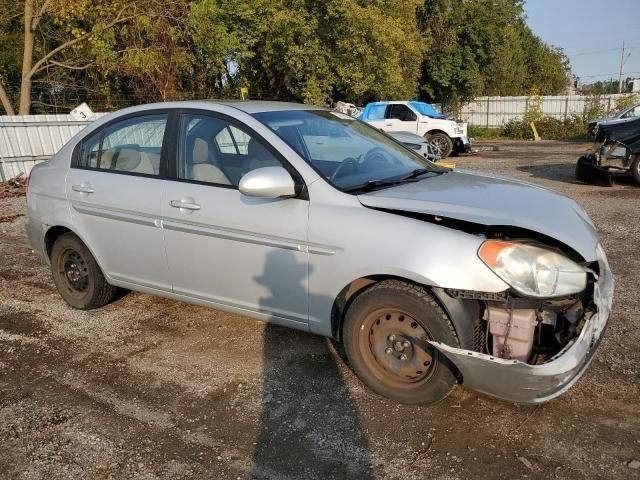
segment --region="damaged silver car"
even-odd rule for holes
[[[540,187],[508,179],[438,166],[404,145],[348,115],[303,105],[271,102],[179,102],[134,107],[104,116],[70,140],[52,159],[33,168],[28,189],[28,233],[34,249],[50,263],[54,281],[62,297],[74,308],[95,309],[113,300],[117,286],[233,312],[341,340],[355,373],[375,392],[404,403],[430,403],[442,399],[456,383],[512,402],[541,403],[560,395],[582,376],[593,358],[609,318],[614,281],[593,223],[574,201]]]

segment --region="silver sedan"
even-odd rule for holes
[[[303,105],[271,102],[218,103],[201,101],[148,105],[126,109],[101,118],[69,141],[52,159],[32,169],[28,190],[28,232],[34,250],[50,263],[54,281],[62,297],[72,308],[93,309],[108,304],[120,287],[216,308],[342,340],[352,368],[373,391],[403,403],[428,403],[442,399],[457,382],[503,399],[526,403],[545,402],[567,390],[586,370],[602,337],[610,310],[614,282],[593,224],[578,204],[551,191],[505,178],[449,169],[430,162],[413,150],[348,115]]]

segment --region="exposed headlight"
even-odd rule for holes
[[[518,292],[526,296],[547,298],[567,295],[581,292],[586,286],[587,274],[585,268],[559,253],[539,247],[525,244],[501,241],[487,240],[480,247],[478,254],[482,261],[502,279]]]

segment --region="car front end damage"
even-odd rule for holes
[[[578,159],[575,172],[577,179],[583,182],[601,186],[613,186],[615,177],[628,174],[638,170],[635,174],[636,180],[640,182],[640,166],[637,160],[640,153],[640,118],[606,121],[598,124],[594,127],[594,143],[591,149],[584,154]]]
[[[459,372],[462,384],[469,388],[504,400],[527,404],[539,404],[554,399],[570,388],[584,373],[592,361],[607,325],[612,303],[614,282],[604,251],[598,245],[596,261],[586,267],[588,274],[587,286],[581,293],[560,298],[542,299],[523,298],[510,290],[499,295],[455,290],[440,290],[439,295],[442,301],[445,294],[451,301],[480,303],[482,315],[481,329],[484,333],[484,339],[477,351],[458,348],[436,342],[430,342],[437,350],[455,365]]]

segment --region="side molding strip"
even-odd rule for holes
[[[147,216],[142,214],[123,211],[110,209],[104,209],[102,208],[79,203],[73,203],[73,207],[77,212],[89,215],[131,223],[153,227],[157,227],[155,220],[157,219],[152,216]]]

